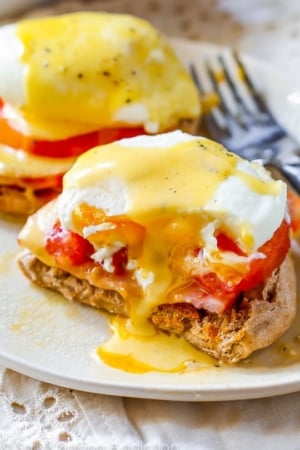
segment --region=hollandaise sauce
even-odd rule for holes
[[[71,167],[74,162],[74,158],[54,158],[40,157],[26,152],[21,149],[17,150],[5,145],[0,145],[0,175],[18,177],[22,177],[31,179],[45,177],[58,174],[64,174]]]
[[[248,256],[254,254],[259,246],[270,238],[282,221],[285,213],[285,185],[280,181],[273,181],[265,170],[252,163],[244,162],[237,156],[227,152],[219,145],[206,139],[175,132],[155,137],[143,136],[95,148],[80,157],[64,178],[64,190],[56,204],[45,208],[29,221],[20,236],[21,244],[32,250],[47,265],[55,265],[44,250],[43,237],[54,216],[59,218],[62,226],[86,237],[91,243],[101,245],[100,233],[114,228],[113,218],[117,217],[136,222],[146,230],[142,250],[129,261],[131,275],[140,286],[140,294],[125,292],[125,300],[128,305],[129,317],[116,317],[111,320],[112,338],[98,350],[98,354],[107,364],[120,369],[138,373],[154,370],[170,372],[181,372],[195,362],[201,367],[212,364],[213,360],[192,347],[182,338],[167,335],[156,330],[149,319],[158,305],[168,302],[170,290],[188,281],[176,259],[193,249],[202,248],[209,264],[221,261],[224,267],[235,263],[224,261],[222,252],[216,245],[215,233],[221,231],[230,232],[232,237]],[[91,209],[92,233],[77,219],[78,207],[82,204]],[[102,222],[97,225],[97,211],[101,211]],[[93,278],[93,284],[97,285],[97,279]],[[255,207],[260,213],[255,215]],[[106,219],[103,223],[103,213]]]
[[[21,109],[25,119],[41,133],[47,133],[49,138],[56,139],[85,133],[103,128],[126,125],[130,126],[143,125],[147,133],[154,133],[175,127],[181,119],[198,117],[200,112],[200,103],[197,91],[188,73],[182,66],[171,47],[159,33],[146,21],[127,15],[85,12],[69,14],[53,17],[21,21],[17,24],[16,35],[22,45],[21,63],[25,69],[25,102]]]

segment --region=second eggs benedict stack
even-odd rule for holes
[[[23,21],[2,27],[0,31],[0,211],[26,214],[35,210],[60,192],[62,176],[73,163],[77,156],[91,147],[125,137],[141,134],[154,134],[183,126],[184,122],[196,120],[200,113],[200,105],[197,91],[190,77],[178,60],[170,46],[158,32],[148,23],[132,16],[103,13],[76,13],[61,16]]]

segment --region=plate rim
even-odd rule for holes
[[[113,380],[89,381],[56,372],[31,363],[27,360],[21,358],[8,352],[2,347],[0,341],[0,360],[3,364],[7,368],[37,379],[43,382],[50,383],[64,387],[94,393],[113,395],[117,395],[136,398],[179,401],[206,401],[239,400],[259,398],[267,397],[275,395],[282,395],[300,390],[300,369],[297,373],[297,368],[300,368],[300,362],[297,364],[293,364],[293,370],[284,375],[278,375],[279,379],[276,383],[263,379],[261,380],[260,384],[251,384],[249,379],[243,386],[230,384],[210,384],[192,383],[184,385],[168,385],[167,381],[157,386],[151,384],[143,386],[132,381],[128,382],[116,382]],[[199,52],[220,50],[227,48],[220,46],[204,42],[195,41],[179,38],[169,38],[170,42],[175,46],[190,46],[193,50]],[[244,55],[250,62],[254,61],[263,67],[269,67],[264,63],[248,55]],[[283,80],[286,79],[281,73],[280,76]],[[138,378],[142,375],[136,375]]]

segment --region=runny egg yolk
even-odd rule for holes
[[[97,351],[106,363],[124,370],[139,372],[150,370],[181,371],[192,361],[196,361],[202,367],[212,362],[180,339],[164,335],[156,331],[149,320],[152,311],[160,304],[165,303],[170,291],[188,281],[172,259],[186,253],[191,249],[202,247],[208,264],[223,264],[224,268],[240,267],[243,256],[251,258],[260,246],[270,239],[284,218],[286,205],[286,189],[284,183],[272,179],[265,170],[254,163],[243,161],[237,156],[227,152],[219,145],[206,139],[174,132],[155,137],[141,137],[121,141],[93,149],[80,157],[64,179],[64,190],[55,206],[61,225],[83,235],[84,224],[77,220],[76,214],[81,204],[106,216],[108,225],[116,217],[125,217],[145,228],[142,252],[135,257],[133,275],[142,287],[143,295],[126,297],[130,313],[128,319],[116,318],[112,320],[113,338]],[[43,249],[43,238],[47,230],[46,219],[49,220],[49,207],[38,214],[23,231],[23,244],[32,250],[43,261],[49,264],[49,257]],[[215,244],[217,231],[229,235],[241,250],[241,255],[235,255],[235,259],[220,250]],[[178,358],[173,360],[170,355],[175,352]],[[93,232],[86,239],[93,238]]]

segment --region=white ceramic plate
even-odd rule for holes
[[[141,375],[128,373],[108,367],[92,355],[96,349],[110,334],[105,316],[90,308],[68,302],[59,296],[31,285],[18,270],[15,261],[17,250],[16,236],[22,225],[0,217],[0,358],[7,367],[41,380],[63,386],[91,392],[127,396],[158,399],[200,401],[254,398],[291,392],[300,389],[300,342],[297,337],[299,320],[297,319],[291,330],[270,348],[259,352],[237,367],[212,367],[181,374],[169,374],[154,372]],[[290,83],[256,61],[246,58],[247,67],[258,82],[274,112],[286,127],[300,139],[300,127],[295,125],[300,122],[300,106],[294,101],[297,97],[297,92]],[[175,40],[174,45],[184,62],[193,62],[201,65],[201,59],[205,56],[221,50],[208,45],[179,41]]]

